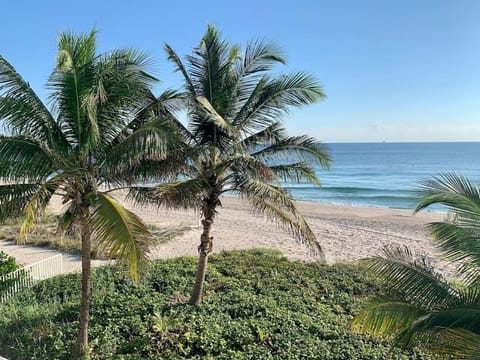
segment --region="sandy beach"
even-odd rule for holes
[[[325,252],[328,263],[353,261],[381,253],[383,247],[390,244],[401,244],[426,253],[434,259],[438,258],[424,225],[429,222],[441,220],[445,214],[424,212],[414,215],[411,211],[390,209],[334,205],[309,202],[298,202],[299,207],[310,225]],[[263,216],[253,212],[247,202],[233,197],[223,197],[222,206],[216,218],[213,230],[214,244],[214,252],[235,249],[245,249],[263,247],[278,249],[292,260],[311,261],[315,260],[304,245],[298,243],[287,233]],[[158,226],[170,226],[182,224],[191,228],[180,236],[166,243],[157,246],[151,250],[151,259],[162,259],[183,256],[196,256],[201,229],[197,226],[198,220],[194,210],[171,210],[151,208],[135,208],[126,202],[127,207],[133,210],[148,223]],[[0,250],[13,256],[22,264],[32,263],[56,254],[56,251],[30,246],[15,246],[10,243],[1,241]],[[64,268],[68,271],[80,270],[80,261],[78,256],[66,254]],[[56,213],[62,211],[59,199],[54,199],[49,208],[50,212]],[[447,270],[441,262],[435,261],[442,272]],[[104,261],[94,261],[95,266],[108,263]]]

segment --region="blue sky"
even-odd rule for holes
[[[63,30],[88,31],[94,26],[99,30],[99,44],[102,51],[125,46],[149,51],[157,61],[157,75],[162,81],[157,91],[167,87],[179,87],[181,83],[178,75],[172,73],[172,67],[165,59],[162,43],[167,42],[180,54],[187,54],[198,42],[209,23],[216,25],[231,42],[243,44],[252,39],[265,37],[281,45],[287,54],[288,66],[281,71],[304,70],[314,74],[321,82],[328,97],[325,102],[292,113],[284,122],[292,134],[307,133],[328,142],[403,141],[480,141],[480,1],[404,0],[368,0],[226,1],[77,1],[17,1],[2,2],[2,19],[0,23],[0,54],[9,60],[43,98],[47,93],[43,86],[54,64],[57,34]]]

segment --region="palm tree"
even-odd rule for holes
[[[221,195],[226,193],[239,194],[250,202],[255,209],[284,225],[298,240],[310,246],[313,252],[323,257],[323,252],[310,228],[296,207],[290,194],[280,186],[280,180],[320,184],[312,165],[328,168],[330,160],[327,150],[318,142],[309,136],[287,136],[280,123],[281,118],[292,108],[299,107],[316,102],[325,98],[321,88],[313,77],[302,72],[274,77],[268,73],[274,65],[286,63],[280,49],[274,45],[260,41],[249,43],[242,55],[239,46],[233,46],[222,39],[219,33],[213,26],[209,26],[199,45],[187,59],[188,66],[184,65],[179,57],[169,45],[164,45],[169,58],[185,79],[184,98],[187,104],[189,124],[184,133],[195,154],[188,163],[189,167],[181,180],[159,185],[152,191],[138,187],[130,192],[130,198],[139,203],[151,202],[156,204],[177,207],[198,207],[201,211],[203,229],[199,247],[199,261],[195,284],[189,303],[200,304],[208,258],[212,250],[213,242],[211,231],[217,211],[221,204]]]
[[[140,264],[145,258],[151,239],[148,229],[141,219],[121,205],[110,193],[117,187],[125,187],[136,178],[128,170],[146,161],[162,161],[171,147],[178,146],[179,137],[171,129],[170,121],[163,116],[155,116],[146,123],[145,119],[149,112],[160,108],[158,100],[153,98],[149,88],[156,79],[148,74],[150,61],[147,55],[134,50],[123,49],[97,55],[96,42],[96,31],[79,36],[69,33],[62,33],[58,40],[58,53],[56,65],[47,83],[50,94],[51,112],[42,102],[29,85],[4,58],[0,56],[0,120],[5,130],[0,139],[0,221],[9,218],[22,218],[21,235],[27,235],[54,195],[61,196],[65,208],[59,224],[62,229],[77,228],[81,237],[82,288],[79,335],[77,345],[77,356],[87,353],[90,288],[90,259],[92,238],[110,256],[128,261],[130,274],[135,278]],[[166,93],[164,104],[175,97],[173,93]]]
[[[445,205],[453,215],[452,220],[430,223],[428,226],[437,247],[444,257],[457,267],[458,277],[455,281],[447,281],[442,275],[435,271],[426,256],[415,254],[407,248],[398,247],[385,250],[385,257],[376,257],[366,260],[367,267],[375,272],[386,286],[387,294],[384,298],[376,299],[356,317],[353,323],[354,328],[376,335],[392,337],[394,345],[407,348],[417,345],[423,345],[438,353],[458,359],[479,359],[480,353],[480,188],[465,178],[448,172],[423,184],[420,193],[423,197],[415,210],[417,212],[435,204]]]

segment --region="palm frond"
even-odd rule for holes
[[[180,58],[176,53],[171,47],[171,46],[165,43],[164,46],[165,52],[166,50],[168,60],[174,63],[176,67],[176,71],[177,71],[181,72],[184,78],[187,90],[191,93],[193,97],[197,96],[196,90],[194,85],[187,70],[183,64]]]
[[[0,179],[7,182],[12,181],[16,182],[22,179],[38,179],[45,178],[52,173],[55,168],[55,162],[51,152],[40,144],[30,139],[22,137],[0,137]]]
[[[282,49],[277,45],[271,42],[267,42],[261,39],[257,39],[248,43],[245,49],[244,55],[237,69],[237,78],[244,78],[249,75],[261,72],[265,72],[271,70],[274,65],[279,63],[285,65],[286,61]]]
[[[0,223],[8,219],[14,219],[22,217],[25,213],[25,210],[29,202],[29,200],[39,189],[41,185],[35,184],[22,183],[20,184],[0,184]]]
[[[239,57],[233,64],[232,69],[233,76],[232,83],[232,89],[231,93],[233,97],[235,113],[239,112],[244,107],[248,106],[249,99],[254,98],[254,95],[258,89],[257,84],[261,83],[265,73],[272,69],[275,64],[284,64],[286,63],[282,49],[275,44],[261,40],[256,40],[247,44],[243,57]]]
[[[435,272],[427,257],[425,255],[413,253],[408,247],[402,246],[391,246],[384,249],[384,257],[379,256],[366,259],[363,262],[369,270],[374,272],[386,287],[391,295],[395,298],[417,306],[421,309],[425,311],[433,310],[443,308],[460,302],[460,296],[457,290],[452,287],[449,283],[445,281],[441,275]]]
[[[452,358],[460,360],[476,360],[480,358],[480,335],[466,330],[445,328],[440,332],[436,342],[432,344],[430,344],[429,349],[435,353],[445,356],[447,358]]]
[[[311,229],[301,214],[295,206],[294,201],[290,195],[285,189],[248,177],[238,177],[232,187],[230,191],[237,192],[242,196],[245,196],[256,210],[265,215],[293,235],[297,241],[308,246],[314,255],[318,256],[321,261],[325,261],[323,251]]]
[[[22,202],[23,220],[20,229],[20,238],[24,240],[33,229],[35,224],[35,223],[40,216],[44,214],[46,208],[55,192],[64,181],[62,174],[55,176],[36,187],[35,191],[30,193],[25,199],[26,201]]]
[[[209,25],[206,32],[202,38],[199,45],[193,50],[193,56],[187,56],[190,76],[197,92],[196,97],[201,96],[205,97],[212,105],[218,111],[222,114],[226,104],[227,98],[222,96],[224,87],[231,85],[228,82],[231,66],[231,56],[229,44],[225,41],[221,39],[221,34],[214,26]]]
[[[480,320],[480,308],[478,304],[476,305],[463,305],[433,312],[421,316],[404,328],[395,336],[394,345],[404,349],[408,349],[419,343],[418,340],[421,339],[421,344],[428,348],[430,344],[434,344],[438,342],[438,336],[445,328],[471,331],[478,334],[480,330],[479,322]]]
[[[462,221],[457,223],[443,222],[434,222],[426,225],[434,239],[436,246],[442,251],[442,255],[449,260],[459,264],[459,273],[461,277],[469,282],[477,280],[480,275],[480,234],[478,230],[478,223],[472,221],[468,224]]]
[[[27,135],[39,141],[43,141],[53,148],[65,150],[69,146],[59,127],[48,110],[35,93],[30,86],[16,71],[13,66],[0,56],[0,118],[10,134],[17,135]]]
[[[162,118],[158,118],[151,120],[109,150],[104,161],[104,165],[114,172],[126,166],[132,167],[138,164],[142,161],[160,161],[166,159],[169,151],[173,151],[182,147],[182,139],[175,129],[172,129],[170,122]]]
[[[139,266],[147,259],[147,255],[152,239],[148,228],[137,215],[126,209],[116,200],[105,194],[98,192],[90,196],[91,205],[90,208],[89,223],[92,229],[92,234],[102,250],[108,252],[114,258],[126,260],[132,278],[137,279]]]
[[[480,189],[464,177],[453,173],[445,173],[430,180],[423,183],[418,193],[422,198],[415,210],[417,212],[426,208],[434,204],[440,204],[445,206],[457,214],[467,216],[474,216],[480,219]]]
[[[245,137],[241,142],[243,146],[247,149],[254,150],[259,148],[260,146],[263,147],[267,144],[276,143],[287,137],[285,129],[280,122],[276,122],[256,132]]]
[[[314,169],[310,166],[304,162],[299,162],[297,163],[271,166],[269,167],[276,176],[285,182],[304,183],[308,183],[318,187],[321,185],[320,180],[317,176]]]
[[[248,101],[248,106],[244,106],[241,111],[237,114],[233,123],[241,129],[255,128],[264,127],[276,122],[293,107],[300,107],[317,102],[325,98],[322,88],[318,84],[317,80],[308,74],[302,72],[298,72],[290,75],[284,75],[275,79],[267,79],[258,83],[263,85],[259,88],[258,87],[256,96]]]
[[[137,205],[147,205],[164,206],[168,208],[198,208],[201,204],[201,196],[204,192],[205,186],[203,178],[192,178],[169,183],[164,183],[154,187],[132,187],[128,193],[127,200],[131,201]]]
[[[47,83],[47,88],[54,90],[49,97],[50,101],[57,107],[56,111],[60,114],[60,125],[70,142],[82,148],[86,146],[94,146],[86,140],[94,141],[98,140],[98,125],[94,119],[89,118],[85,108],[82,105],[83,98],[93,82],[94,72],[94,68],[93,63],[96,56],[96,50],[95,29],[88,34],[77,36],[70,32],[61,33],[58,40],[58,53],[56,66]]]
[[[184,110],[185,106],[186,98],[186,94],[177,90],[169,89],[165,89],[156,99],[157,106],[159,105],[162,113],[175,113]]]
[[[228,136],[232,137],[239,136],[238,130],[233,126],[219,114],[208,100],[208,99],[202,96],[196,96],[195,100],[198,106],[209,121],[217,127],[224,131]],[[202,119],[201,125],[205,125],[204,124],[205,119]]]
[[[228,155],[229,156],[219,156],[220,160],[217,160],[214,170],[215,174],[220,175],[225,178],[225,181],[230,181],[232,178],[235,184],[237,178],[241,178],[248,177],[265,182],[278,182],[276,177],[270,166],[252,156],[241,149],[237,149],[238,151]]]
[[[452,221],[435,222],[427,225],[438,247],[447,259],[459,263],[465,279],[469,282],[477,279],[480,274],[480,241],[478,227],[480,220],[480,189],[464,177],[453,173],[444,173],[424,183],[418,192],[423,197],[415,210],[415,213],[435,204],[445,205],[454,215]]]
[[[256,151],[252,152],[253,156],[263,159],[265,161],[275,162],[280,161],[307,161],[315,165],[317,165],[325,169],[329,169],[331,161],[331,158],[328,149],[325,145],[313,138],[305,135],[301,136],[285,137],[272,138],[270,142],[264,143],[262,148],[261,144],[256,146],[261,148]]]
[[[151,159],[140,160],[133,162],[125,158],[125,162],[118,163],[119,166],[115,167],[107,166],[107,164],[101,169],[100,176],[102,180],[108,187],[116,186],[121,187],[129,186],[133,184],[139,184],[146,183],[155,184],[161,182],[171,182],[183,177],[189,177],[197,175],[198,169],[195,163],[201,154],[203,149],[196,147],[187,147],[176,150],[167,151],[165,158],[155,161]]]
[[[149,73],[152,66],[152,61],[148,54],[132,49],[120,49],[100,56],[95,63],[94,83],[90,88],[88,94],[84,99],[91,99],[91,106],[94,110],[99,129],[102,133],[102,142],[104,146],[110,146],[114,140],[123,132],[129,122],[131,114],[143,108],[146,100],[151,96],[151,85],[158,80]],[[155,104],[161,104],[157,100]]]
[[[375,336],[393,338],[402,330],[408,326],[417,319],[426,313],[420,310],[417,306],[401,302],[377,301],[373,300],[358,314],[356,315],[351,324],[352,328],[357,331]]]

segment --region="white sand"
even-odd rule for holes
[[[441,220],[444,215],[436,213],[421,213],[413,216],[411,211],[375,208],[330,205],[316,203],[300,202],[299,206],[324,250],[328,263],[352,261],[379,254],[384,246],[390,244],[401,244],[426,253],[434,259],[438,258],[425,228],[425,223]],[[307,261],[315,260],[304,245],[298,243],[290,236],[264,217],[253,212],[246,202],[236,198],[226,197],[222,199],[223,206],[216,217],[213,229],[214,252],[225,250],[264,247],[278,249],[291,259]],[[197,219],[193,211],[171,211],[142,208],[133,210],[148,223],[159,226],[184,224],[191,225],[191,229],[180,236],[164,244],[159,245],[152,250],[151,258],[169,258],[187,255],[196,256],[199,242],[201,229],[196,227]],[[30,246],[16,246],[9,243],[0,241],[0,250],[12,255],[22,264],[29,264],[56,254],[56,251]],[[80,270],[80,260],[78,256],[66,255],[64,268],[69,271]],[[60,202],[55,198],[50,207],[50,211],[57,212],[61,210]],[[436,261],[439,268],[442,272],[447,270],[444,263]],[[101,261],[94,261],[94,267],[107,262]],[[128,203],[127,207],[132,208]]]

